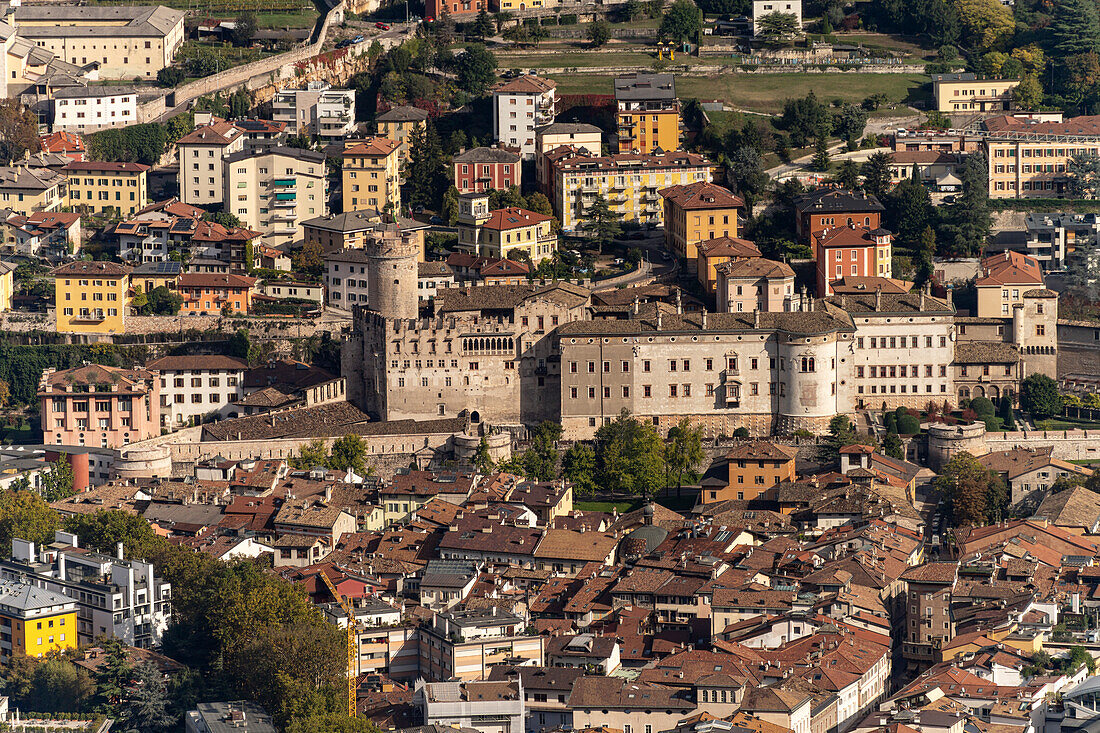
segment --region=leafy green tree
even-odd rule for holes
[[[164,286],[158,286],[150,291],[147,297],[146,307],[149,313],[153,315],[177,315],[183,303],[182,296]]]
[[[765,192],[770,179],[764,168],[763,161],[757,148],[749,146],[742,146],[733,152],[727,160],[727,179],[733,189],[743,197],[750,210],[757,198]]]
[[[1073,198],[1088,199],[1096,198],[1098,189],[1100,185],[1100,156],[1093,152],[1076,154],[1067,161],[1065,172],[1068,179],[1067,184],[1067,194]]]
[[[796,147],[803,147],[811,139],[818,136],[819,130],[831,128],[831,116],[827,107],[818,100],[812,90],[806,97],[798,99],[789,99],[785,101],[783,112],[777,123],[780,128],[789,132],[791,144]]]
[[[1095,4],[1089,0],[1055,0],[1050,15],[1050,24],[1046,30],[1045,36],[1048,48],[1053,55],[1063,58],[1080,54],[1100,52],[1100,15]]]
[[[849,159],[844,159],[840,164],[834,177],[834,179],[841,188],[852,191],[858,191],[861,185],[860,174],[860,170],[858,164]]]
[[[78,514],[65,518],[62,525],[64,530],[80,537],[82,546],[102,552],[114,554],[118,542],[122,542],[126,556],[136,558],[146,558],[156,551],[159,540],[146,520],[139,516],[116,510],[100,510],[93,513]]]
[[[861,169],[864,180],[863,188],[867,194],[874,196],[881,201],[885,198],[890,188],[891,177],[890,172],[890,166],[892,162],[892,158],[888,152],[877,152],[872,155],[862,164]]]
[[[758,34],[768,45],[779,45],[798,35],[802,31],[795,14],[775,11],[764,15],[757,20]]]
[[[670,428],[664,448],[664,457],[667,475],[675,482],[678,497],[685,480],[691,484],[698,480],[699,474],[697,470],[705,459],[702,443],[703,426],[692,426],[690,419],[685,417],[675,426]]]
[[[291,254],[292,267],[295,272],[307,274],[313,277],[319,277],[324,267],[323,250],[319,242],[313,240],[309,240]]]
[[[993,417],[996,413],[996,409],[991,400],[985,397],[978,396],[972,399],[969,404],[969,409],[973,410],[980,418],[984,419],[989,417]]]
[[[481,474],[487,474],[491,472],[494,466],[494,462],[490,454],[488,443],[486,437],[482,436],[477,449],[472,459],[472,463],[476,470]]]
[[[218,224],[228,229],[238,228],[241,227],[241,220],[235,215],[226,211],[218,211],[216,212],[208,212],[204,215],[204,219]]]
[[[836,415],[830,420],[827,430],[828,435],[819,448],[819,460],[828,465],[834,465],[839,463],[840,449],[853,444],[874,445],[873,440],[868,436],[859,433],[846,415]]]
[[[456,80],[459,88],[475,96],[482,96],[494,81],[497,62],[495,55],[480,44],[472,44],[467,46],[465,52],[455,57],[455,64]]]
[[[33,684],[24,699],[19,702],[25,707],[33,710],[54,713],[72,713],[83,712],[95,691],[95,686],[88,672],[60,655],[52,655],[43,660],[36,662],[33,671]]]
[[[447,183],[446,167],[443,156],[442,149],[434,124],[429,122],[426,126],[415,128],[410,138],[410,150],[406,178],[411,191],[410,204],[432,209],[437,208],[446,189]]]
[[[356,434],[348,434],[334,441],[327,466],[335,471],[352,471],[361,476],[365,475],[367,470],[366,459],[366,447],[361,437]]]
[[[1003,429],[1007,431],[1012,431],[1016,429],[1012,405],[1012,400],[1008,395],[1003,395],[1000,401],[998,415],[1002,422]]]
[[[65,455],[61,455],[58,460],[50,464],[50,469],[40,475],[42,485],[41,492],[44,499],[48,502],[58,501],[74,495],[74,476],[69,458]]]
[[[483,39],[492,36],[495,32],[495,27],[491,19],[484,8],[479,11],[477,16],[469,28],[470,35]]]
[[[113,638],[103,642],[102,646],[105,653],[104,661],[97,669],[95,675],[96,690],[95,701],[95,709],[102,714],[118,717],[126,698],[133,679],[133,669],[129,663],[122,642]]]
[[[232,39],[234,44],[238,46],[246,46],[250,44],[255,36],[258,29],[257,17],[253,12],[246,10],[238,15],[235,21],[235,26],[232,32]]]
[[[183,83],[186,77],[185,71],[181,68],[177,66],[168,66],[159,70],[157,74],[157,82],[161,87],[170,88],[175,87]]]
[[[909,248],[918,248],[926,230],[930,231],[930,226],[936,222],[936,211],[932,205],[928,189],[912,176],[903,179],[890,191],[882,201],[886,209],[886,226],[896,232],[898,242]]]
[[[815,170],[824,172],[829,170],[831,163],[831,159],[828,144],[828,137],[824,127],[818,131],[815,142],[815,151],[811,163],[811,167]]]
[[[26,153],[35,153],[42,149],[38,134],[38,122],[36,114],[28,107],[24,107],[18,98],[0,99],[0,159],[6,161],[22,159]]]
[[[954,6],[961,26],[963,39],[980,51],[992,50],[1009,39],[1014,32],[1015,25],[1011,10],[996,0],[954,0]]]
[[[251,344],[251,340],[248,330],[244,328],[240,328],[231,336],[228,342],[228,351],[230,355],[245,360],[248,356]]]
[[[599,48],[607,44],[611,38],[611,26],[605,19],[600,19],[590,24],[589,24],[586,30],[586,37],[593,48]]]
[[[904,435],[917,435],[920,431],[920,420],[915,416],[909,413],[897,417],[897,433]]]
[[[586,221],[582,226],[593,238],[597,244],[598,251],[602,253],[604,247],[612,242],[622,231],[619,212],[612,210],[607,200],[602,193],[597,192],[586,213]]]
[[[296,457],[291,458],[289,462],[293,468],[304,470],[319,466],[325,466],[328,461],[328,453],[324,439],[318,438],[300,446]]]
[[[125,730],[135,733],[167,733],[178,729],[179,721],[169,710],[168,690],[163,678],[156,666],[149,662],[144,662],[133,668],[133,679],[128,689],[127,701],[123,709],[122,719]]]
[[[454,226],[457,220],[459,212],[458,189],[453,185],[449,186],[443,197],[440,213],[441,218],[450,226]]]
[[[846,104],[837,112],[833,116],[833,133],[838,137],[846,141],[850,150],[856,149],[858,141],[864,134],[869,114],[857,104]]]
[[[1036,373],[1030,375],[1023,380],[1020,389],[1020,404],[1022,409],[1030,414],[1033,419],[1042,420],[1050,418],[1061,413],[1061,400],[1058,393],[1057,383],[1047,375]]]
[[[659,35],[663,38],[678,42],[695,40],[702,28],[703,22],[703,15],[701,9],[691,0],[674,0],[663,16],[659,29]]]
[[[904,447],[902,441],[897,433],[887,433],[883,442],[883,452],[888,456],[900,460],[905,460]]]
[[[33,491],[19,491],[9,490],[0,492],[0,547],[6,548],[10,551],[12,538],[18,538],[33,542],[41,546],[53,541],[53,533],[58,528],[59,520],[57,513],[47,504],[43,498]]]
[[[562,477],[574,485],[578,492],[584,494],[590,494],[595,491],[596,459],[594,450],[586,443],[575,443],[562,455]]]
[[[1043,88],[1036,74],[1026,74],[1020,82],[1012,91],[1012,97],[1014,105],[1017,109],[1035,111],[1040,109],[1043,99]]]
[[[330,712],[326,713],[294,718],[286,729],[287,733],[382,733],[380,727],[368,720],[350,717],[344,712]]]
[[[960,178],[962,182],[962,193],[950,210],[948,231],[953,235],[955,253],[965,257],[982,252],[990,231],[992,221],[988,198],[988,177],[987,162],[983,153],[977,152],[967,157],[960,172]]]
[[[522,473],[528,478],[540,481],[552,480],[557,474],[556,465],[558,456],[555,443],[561,438],[562,428],[560,424],[549,421],[543,421],[535,430],[532,435],[532,446],[521,455],[520,463],[523,469]]]
[[[664,475],[662,455],[662,442],[652,424],[636,420],[624,409],[617,419],[598,428],[595,436],[596,450],[597,484],[607,491],[618,493],[628,493],[649,496],[661,487]]]
[[[1004,481],[998,474],[987,469],[968,452],[960,452],[952,457],[941,473],[933,482],[933,487],[938,490],[956,525],[963,526],[996,522],[1003,517],[1007,509],[1009,495]]]

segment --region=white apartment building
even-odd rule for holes
[[[525,75],[512,79],[502,81],[492,88],[493,127],[495,139],[499,144],[517,148],[525,159],[534,159],[536,152],[535,128],[553,123],[556,115],[555,82],[532,75]]]
[[[84,645],[101,636],[116,638],[129,645],[144,648],[158,647],[171,617],[171,585],[155,575],[153,564],[138,560],[126,560],[120,542],[114,556],[79,549],[76,535],[56,530],[53,545],[38,549],[34,542],[13,538],[11,560],[0,560],[0,579],[18,579],[66,596],[77,602],[77,628],[79,644]]]
[[[484,733],[523,733],[525,729],[525,708],[522,682],[518,676],[509,682],[449,682],[423,683],[414,691],[414,702],[420,709],[425,724],[478,730]]]
[[[801,32],[802,24],[802,0],[753,0],[753,35],[760,35],[760,18],[775,13],[781,13],[795,15],[799,32]]]
[[[365,305],[368,301],[368,279],[367,270],[370,259],[362,249],[345,249],[325,255],[324,277],[325,302],[328,307],[342,308],[350,310],[354,305]]]
[[[148,363],[147,370],[160,372],[160,424],[163,428],[178,429],[193,423],[198,423],[211,416],[222,418],[237,414],[232,404],[244,396],[243,385],[244,372],[248,369],[247,362],[239,358],[217,355],[195,355],[191,356],[167,356]]]
[[[272,102],[274,122],[286,123],[289,134],[308,134],[327,139],[339,139],[347,137],[355,128],[355,107],[356,95],[354,90],[333,90],[325,82],[314,81],[299,89],[284,89],[278,92]]]
[[[53,94],[53,130],[67,130],[85,133],[109,127],[133,125],[137,123],[137,91],[129,86],[92,86],[84,87],[70,87],[55,90]]]
[[[178,141],[180,161],[179,184],[180,201],[193,205],[223,204],[225,170],[224,165],[225,159],[244,150],[247,137],[243,130],[228,122],[216,122],[198,128]]]
[[[295,148],[276,147],[251,155],[245,151],[231,156],[224,161],[229,168],[224,181],[224,209],[238,217],[243,227],[263,233],[266,244],[274,247],[302,240],[301,221],[327,214],[328,184],[325,168],[325,153]]]

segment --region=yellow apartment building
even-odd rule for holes
[[[598,192],[607,200],[610,208],[619,215],[621,221],[656,226],[662,226],[664,219],[661,190],[669,187],[711,181],[715,166],[704,156],[685,152],[650,154],[618,154],[610,156],[583,156],[574,148],[561,148],[547,155],[551,170],[550,200],[565,232],[577,231],[587,220],[588,211]]]
[[[1016,79],[981,78],[970,72],[937,74],[931,75],[936,109],[943,113],[960,112],[986,112],[1012,109],[1012,91],[1020,82]]]
[[[680,149],[681,135],[680,103],[676,95],[673,74],[632,74],[616,77],[614,84],[618,141],[618,153],[636,152],[649,153],[659,148],[666,152]]]
[[[697,243],[697,273],[699,281],[708,295],[714,295],[717,291],[717,267],[722,264],[736,260],[757,258],[761,257],[761,253],[753,242],[733,237],[721,236],[716,238],[704,240]]]
[[[107,6],[51,3],[47,4],[23,4],[15,8],[14,24],[20,36],[53,53],[61,60],[79,66],[98,63],[100,77],[106,79],[154,79],[159,70],[170,65],[185,39],[184,19],[186,12],[157,5],[133,6]]]
[[[400,210],[400,165],[399,142],[378,136],[358,141],[345,141],[342,172],[343,208],[345,212],[358,211],[372,211],[383,212],[388,208],[395,213]]]
[[[67,179],[69,205],[75,210],[84,212],[113,214],[119,216],[132,216],[148,204],[147,172],[150,166],[134,163],[83,161],[75,161],[64,166]]]
[[[408,106],[399,106],[381,114],[376,119],[378,133],[382,137],[398,143],[398,154],[400,162],[404,163],[407,159],[409,154],[409,140],[415,129],[424,127],[428,116],[428,111],[419,108]]]
[[[77,649],[76,602],[61,594],[26,583],[13,580],[0,581],[0,660],[7,661],[18,654],[41,659],[52,652]]]
[[[989,172],[989,194],[991,198],[1057,198],[1067,194],[1066,164],[1072,157],[1100,154],[1100,115],[1080,116],[1066,120],[1046,119],[1044,115],[1006,115],[986,120],[984,126],[987,132],[985,148]]]
[[[665,224],[665,244],[671,253],[686,261],[688,272],[698,273],[698,243],[723,237],[737,239],[739,235],[738,214],[745,201],[728,190],[704,179],[686,184],[674,185],[662,189],[659,193],[663,203],[663,217]],[[712,271],[709,276],[716,277]]]
[[[553,256],[557,246],[558,239],[551,227],[552,217],[516,207],[508,207],[490,212],[487,220],[459,220],[457,227],[459,236],[458,246],[481,256],[497,259],[509,258],[512,252],[523,251],[532,264],[537,264],[545,258]]]
[[[14,286],[14,271],[17,266],[13,263],[4,263],[0,262],[0,312],[11,310],[13,306]]]
[[[62,265],[52,271],[55,287],[56,331],[66,333],[81,333],[102,334],[123,333],[129,303],[130,267],[106,261],[77,261]]]

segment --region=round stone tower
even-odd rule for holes
[[[953,456],[964,451],[974,456],[981,456],[989,452],[986,443],[986,425],[980,421],[967,424],[948,425],[940,423],[930,424],[928,431],[928,456],[930,467],[935,471],[940,472]]]
[[[418,297],[417,293],[419,245],[415,233],[405,231],[394,225],[388,223],[366,240],[364,249],[368,259],[368,308],[386,318],[412,320],[418,318]]]

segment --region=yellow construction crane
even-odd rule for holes
[[[358,713],[357,708],[357,687],[358,675],[356,671],[357,663],[357,635],[356,630],[359,625],[349,603],[337,589],[331,580],[324,572],[320,570],[319,574],[330,593],[343,609],[348,619],[346,630],[347,636],[347,668],[346,672],[347,680],[348,712],[349,716],[356,717]]]

